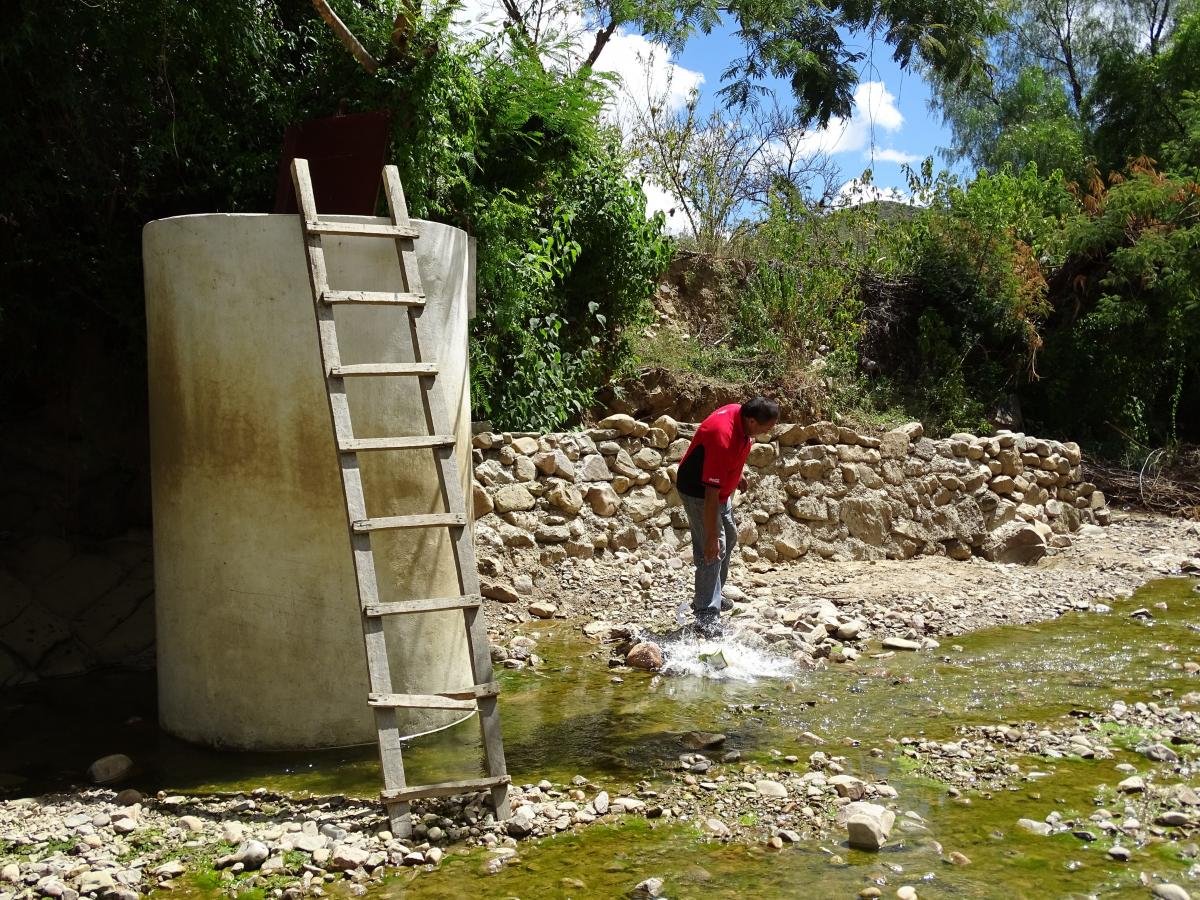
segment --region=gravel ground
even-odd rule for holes
[[[730,578],[738,603],[731,621],[770,640],[781,635],[780,622],[791,609],[802,614],[787,624],[808,623],[832,606],[841,622],[861,622],[858,640],[896,636],[917,640],[958,634],[994,625],[1032,623],[1128,594],[1152,578],[1179,574],[1186,566],[1200,564],[1200,523],[1141,513],[1115,513],[1110,527],[1085,526],[1067,547],[1031,566],[990,563],[977,556],[961,562],[944,557],[834,563],[808,559],[777,565],[760,562],[747,566],[735,559]],[[679,605],[690,602],[692,566],[679,555],[619,552],[603,560],[565,560],[555,570],[532,573],[527,596],[516,603],[486,603],[494,643],[505,644],[524,624],[538,618],[560,617],[633,626],[659,632],[673,628]],[[794,651],[806,652],[806,642],[787,637]]]
[[[0,802],[0,900],[30,900],[34,898],[130,900],[193,876],[232,895],[254,887],[279,900],[325,895],[334,883],[356,895],[389,873],[436,867],[447,854],[483,847],[485,870],[497,870],[519,855],[520,841],[631,815],[693,824],[712,839],[764,842],[779,849],[804,838],[859,832],[868,842],[894,831],[919,833],[924,825],[889,784],[847,769],[846,759],[820,747],[764,765],[745,762],[717,736],[694,734],[681,749],[676,769],[654,783],[597,785],[578,775],[571,784],[528,784],[513,788],[513,820],[497,824],[478,796],[417,806],[415,835],[402,841],[390,834],[378,806],[341,797],[297,800],[260,791],[234,797],[144,796],[102,789]],[[1194,523],[1129,513],[1115,516],[1111,527],[1086,529],[1066,548],[1030,568],[936,557],[901,561],[735,566],[732,582],[741,590],[733,619],[743,634],[817,666],[853,660],[866,639],[936,646],[936,638],[996,624],[1036,622],[1130,592],[1150,578],[1183,572],[1200,552],[1200,528]],[[1200,828],[1200,798],[1185,782],[1195,776],[1194,741],[1200,740],[1199,696],[1191,694],[1169,704],[1130,702],[1048,726],[972,726],[948,744],[901,737],[872,755],[902,755],[952,790],[998,791],[1038,780],[1029,758],[1111,757],[1119,733],[1137,734],[1148,769],[1115,767],[1113,784],[1097,787],[1095,813],[1071,820],[1051,809],[1045,820],[1021,825],[1042,835],[1070,829],[1081,840],[1105,840],[1113,859],[1152,836],[1190,842]],[[553,615],[577,618],[594,637],[621,623],[659,631],[673,626],[675,607],[689,596],[690,567],[681,559],[619,554],[606,560],[566,561],[553,572],[537,572],[522,603],[487,604],[495,641],[508,646],[521,623]],[[951,847],[946,862],[966,864]],[[642,891],[652,897],[653,878]]]

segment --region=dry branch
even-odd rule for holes
[[[1196,519],[1200,519],[1200,447],[1179,449],[1170,462],[1164,463],[1166,452],[1162,450],[1153,451],[1141,467],[1134,469],[1097,462],[1085,462],[1085,477],[1099,487],[1109,500],[1170,515]]]
[[[326,23],[333,31],[343,44],[363,67],[369,73],[373,74],[378,70],[379,64],[350,31],[345,24],[332,9],[326,0],[312,0],[313,5]]]

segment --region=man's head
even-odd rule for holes
[[[746,434],[752,438],[769,432],[779,420],[780,410],[778,404],[764,397],[756,397],[751,400],[741,404],[741,414]]]

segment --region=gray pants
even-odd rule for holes
[[[730,559],[737,542],[737,534],[732,514],[731,500],[719,504],[717,518],[719,554],[716,560],[706,561],[704,553],[704,499],[681,495],[691,531],[693,555],[695,566],[695,590],[692,607],[698,621],[713,620],[720,615],[722,588],[728,577]]]

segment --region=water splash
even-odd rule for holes
[[[761,678],[785,678],[795,674],[795,665],[791,659],[767,648],[752,646],[734,635],[715,640],[686,636],[662,642],[661,646],[664,656],[663,674],[676,676],[685,675],[716,680],[754,682]]]

